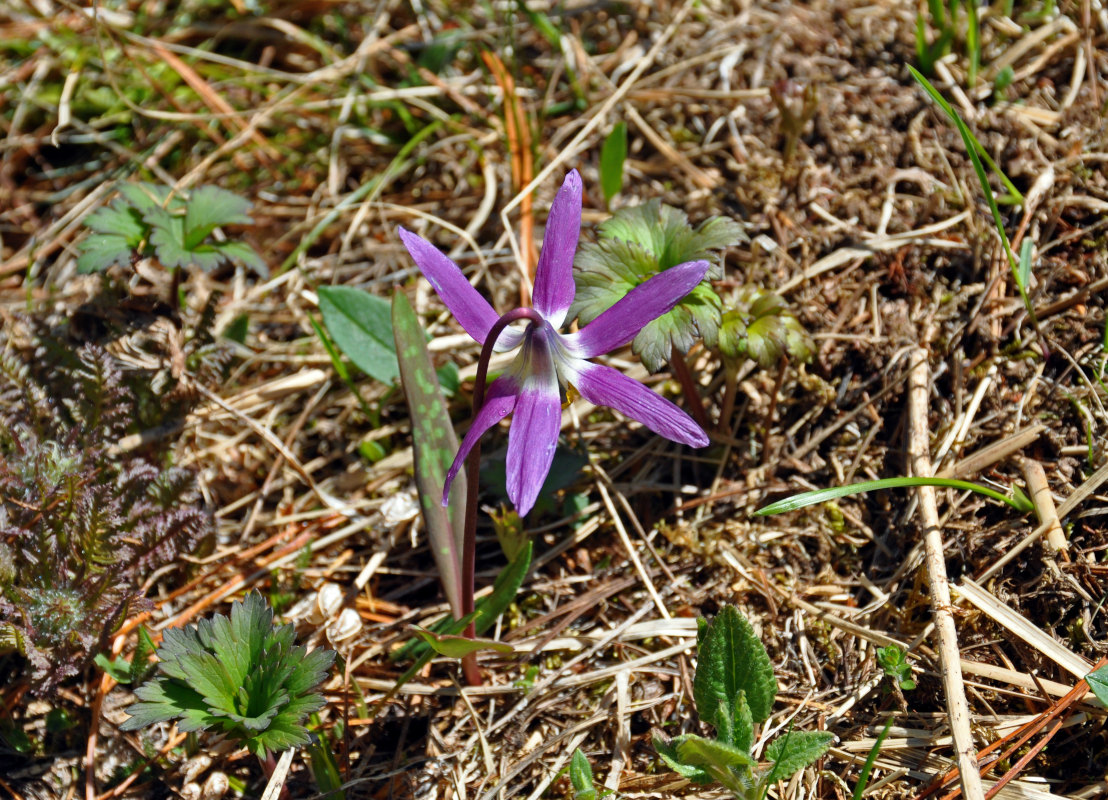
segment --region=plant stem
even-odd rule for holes
[[[467,486],[467,493],[463,539],[461,592],[463,617],[475,611],[475,562],[480,443],[478,438],[468,455],[465,463]],[[538,312],[530,308],[518,308],[501,316],[490,330],[483,345],[476,372],[472,406],[472,422],[476,422],[477,417],[484,404],[488,367],[495,343],[502,331],[511,323],[524,319],[540,324],[544,321]],[[467,683],[472,686],[481,685],[482,681],[476,662],[476,653],[471,653],[462,658],[462,666]],[[463,634],[470,639],[476,637],[475,624],[471,621]]]
[[[690,413],[703,430],[710,431],[710,425],[705,407],[699,393],[699,388],[683,355],[675,346],[671,351],[670,362],[674,376],[680,384],[689,409]]]

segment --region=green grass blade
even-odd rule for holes
[[[868,784],[868,781],[877,757],[884,741],[888,735],[894,720],[894,716],[890,716],[887,720],[883,729],[873,745],[861,770],[853,793],[852,800],[861,800]]]
[[[1021,513],[1026,513],[1033,509],[1024,506],[1019,499],[1010,497],[992,488],[971,482],[954,479],[919,477],[898,477],[865,482],[806,492],[775,502],[755,512],[755,516],[765,516],[787,512],[846,496],[867,492],[886,489],[925,486],[935,486],[975,492],[1007,504]]]

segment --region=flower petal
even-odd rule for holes
[[[677,406],[638,382],[611,367],[575,359],[571,365],[563,364],[563,368],[572,374],[567,376],[583,397],[591,403],[610,407],[631,418],[640,422],[655,433],[677,442],[696,447],[706,446],[710,441],[696,422]]]
[[[416,264],[435,290],[439,297],[470,336],[482,344],[499,316],[485,299],[470,284],[456,264],[425,239],[400,227],[399,236]]]
[[[541,251],[536,269],[535,282],[533,293],[533,306],[556,328],[561,326],[575,295],[575,285],[572,272],[573,261],[580,236],[582,201],[582,182],[577,170],[572,170],[566,177],[554,200],[548,217]]]
[[[525,371],[510,430],[506,464],[507,492],[519,515],[523,516],[531,510],[551,467],[561,426],[561,402],[558,377],[553,358],[553,348],[558,334],[548,324],[530,331],[517,362]]]
[[[516,406],[519,393],[519,385],[514,375],[506,374],[493,381],[488,388],[484,403],[464,437],[457,454],[446,476],[442,502],[443,507],[448,505],[450,488],[453,480],[463,465],[466,458],[481,436],[490,428],[507,416]]]
[[[709,268],[709,262],[701,260],[685,263],[663,271],[636,287],[579,331],[562,337],[568,349],[580,358],[591,358],[614,350],[630,342],[645,325],[674,308],[703,279]]]

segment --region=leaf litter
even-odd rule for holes
[[[1103,794],[1104,715],[1081,680],[1105,651],[1102,471],[1108,133],[1104,119],[1107,19],[1097,3],[1066,2],[1039,18],[1034,8],[982,9],[980,80],[970,89],[962,51],[937,62],[931,77],[1029,203],[1001,209],[1008,232],[1035,244],[1028,292],[1053,355],[1042,360],[959,134],[914,84],[904,65],[915,62],[915,9],[900,4],[839,2],[738,7],[717,3],[566,4],[541,12],[558,36],[526,14],[485,6],[350,4],[343,26],[299,3],[226,26],[226,49],[206,47],[221,16],[165,19],[164,28],[131,35],[135,6],[100,27],[76,11],[63,20],[15,8],[0,17],[6,42],[38,36],[51,43],[31,54],[4,48],[0,69],[22,91],[5,94],[0,311],[10,347],[29,349],[34,338],[16,313],[38,305],[78,343],[93,339],[146,378],[170,368],[174,349],[156,273],[136,263],[127,309],[98,305],[100,277],[75,275],[80,218],[112,204],[109,178],[140,167],[166,185],[217,185],[250,199],[253,222],[240,235],[272,268],[268,280],[229,266],[189,275],[180,315],[190,322],[218,291],[216,331],[245,316],[247,328],[226,381],[181,421],[141,440],[172,442],[176,463],[196,469],[219,524],[215,541],[152,586],[153,608],[123,623],[113,654],[134,650],[140,623],[159,631],[219,612],[252,587],[290,606],[334,581],[363,627],[337,645],[345,667],[325,687],[324,730],[344,729],[331,743],[348,796],[567,796],[569,757],[581,747],[598,783],[630,796],[702,796],[655,756],[650,734],[705,734],[692,712],[696,618],[736,603],[767,648],[781,692],[764,730],[831,731],[837,742],[819,763],[772,789],[773,797],[846,797],[888,717],[895,719],[875,760],[869,797],[914,797],[955,762],[924,577],[918,503],[908,491],[861,495],[763,521],[751,515],[768,502],[806,490],[908,474],[906,403],[911,352],[926,348],[926,422],[935,474],[1007,487],[1025,480],[1019,456],[1042,466],[1068,546],[1044,548],[1048,527],[979,496],[940,489],[936,501],[970,730],[979,752],[1008,736],[1052,737],[997,796],[1091,798]],[[477,351],[416,276],[392,230],[402,223],[447,248],[496,307],[514,307],[522,284],[519,233],[540,224],[560,174],[577,167],[594,188],[603,139],[617,121],[627,121],[627,161],[613,210],[653,200],[679,208],[695,225],[717,215],[740,220],[752,239],[725,250],[721,288],[755,283],[783,297],[815,342],[811,365],[737,371],[734,404],[707,454],[685,454],[578,401],[563,414],[563,444],[590,450],[592,463],[533,525],[535,560],[514,604],[487,635],[513,645],[513,657],[482,656],[487,686],[460,691],[452,662],[435,661],[384,701],[405,668],[387,655],[447,612],[419,520],[384,517],[383,503],[413,489],[408,411],[398,393],[368,378],[358,385],[374,420],[338,377],[312,327],[322,286],[355,286],[385,297],[400,284],[429,328],[436,365],[454,360],[471,382]],[[132,695],[93,674],[56,702],[98,722],[69,734],[71,756],[42,759],[0,752],[1,786],[20,797],[65,796],[83,783],[98,797],[144,797],[203,779],[166,729],[152,736],[148,753],[118,730]],[[87,59],[69,125],[53,131],[68,64],[57,37],[63,25],[75,48],[122,47],[120,60]],[[709,410],[719,409],[725,372],[709,349],[694,345],[686,359]],[[770,90],[785,80],[816,98],[812,117],[791,135]],[[212,750],[210,767],[261,793],[261,771],[230,749]],[[4,701],[30,736],[44,737],[50,706],[18,700],[9,684]],[[878,662],[879,648],[900,647],[917,688],[896,693]],[[479,550],[478,577],[487,587],[505,562],[486,527]],[[505,115],[501,76],[482,69],[481,47],[498,52],[519,101]],[[312,796],[313,782],[299,754],[285,779],[292,796]],[[651,378],[627,350],[609,362],[669,393],[666,373]],[[586,197],[586,230],[607,218],[599,187]],[[984,763],[986,788],[1030,750]],[[530,173],[520,167],[521,121],[534,150]],[[321,647],[326,631],[299,619],[298,635]],[[133,77],[156,66],[175,94]],[[1007,66],[1013,75],[1001,98],[994,78]],[[385,457],[365,459],[363,443],[379,444]]]

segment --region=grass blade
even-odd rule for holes
[[[1032,508],[1023,504],[1018,498],[1008,496],[989,487],[962,480],[924,477],[897,477],[853,484],[806,492],[775,502],[755,512],[755,516],[765,516],[788,512],[842,497],[866,492],[886,489],[925,486],[937,486],[975,492],[1007,504],[1021,513],[1028,513]]]

